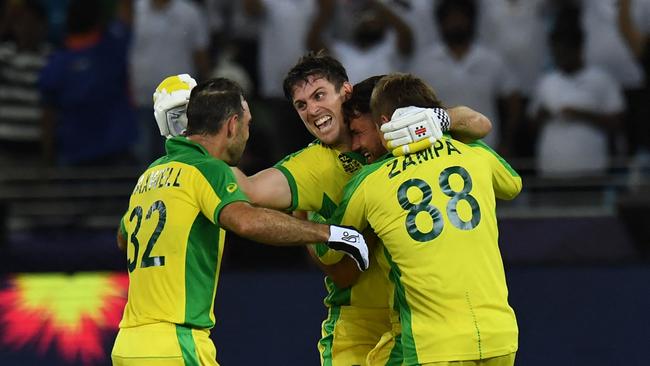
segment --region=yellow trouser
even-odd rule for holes
[[[480,360],[453,361],[436,362],[423,364],[421,366],[514,366],[515,357],[516,353],[512,353],[507,355],[494,357],[486,359]]]
[[[329,308],[328,318],[323,322],[322,331],[322,337],[318,344],[322,366],[366,366],[366,358],[368,354],[379,342],[383,334],[390,332],[391,328],[388,309],[362,308],[347,306]]]
[[[216,359],[216,349],[212,341],[209,337],[209,329],[193,329],[170,323],[155,323],[141,326],[120,329],[116,338],[111,357],[114,366],[183,366],[187,365],[218,366]]]

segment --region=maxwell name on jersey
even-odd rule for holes
[[[133,191],[132,195],[139,194],[155,189],[165,187],[180,187],[179,179],[183,169],[169,166],[161,169],[150,171],[147,175],[143,174],[139,179]]]
[[[442,154],[451,155],[452,153],[461,154],[461,152],[455,148],[450,139],[446,138],[441,140],[436,141],[435,144],[427,149],[407,155],[402,159],[394,159],[385,166],[391,166],[391,170],[389,171],[388,178],[394,178],[403,172],[411,166],[416,166],[421,163],[440,156]],[[399,164],[401,160],[401,165]]]

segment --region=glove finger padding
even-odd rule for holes
[[[354,260],[361,271],[365,271],[369,265],[369,251],[364,238],[359,232],[352,228],[333,225],[330,225],[330,236],[327,245],[333,249],[343,251]]]
[[[438,140],[430,136],[429,138],[411,143],[399,146],[391,151],[394,156],[401,156],[420,151],[424,150],[432,146]]]
[[[408,144],[412,143],[412,139],[410,135],[407,133],[407,135],[402,137],[397,138],[393,137],[389,139],[385,137],[385,138],[387,142],[387,148],[389,149],[393,149],[397,147],[401,147]]]
[[[192,88],[196,85],[196,81],[187,74],[180,74],[165,78],[158,86],[153,94],[154,108],[154,115],[161,134],[167,138],[182,134],[187,127],[186,108]]]
[[[399,156],[418,151],[428,148],[433,143],[442,137],[442,127],[449,129],[449,118],[447,112],[441,108],[431,108],[405,107],[403,108],[398,108],[393,114],[391,121],[381,126],[388,148],[393,150],[393,154]],[[417,143],[420,141],[426,141],[423,143]]]

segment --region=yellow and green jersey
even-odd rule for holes
[[[166,142],[167,155],[154,162],[140,177],[130,197],[129,207],[121,222],[121,232],[127,240],[127,263],[130,283],[127,302],[120,327],[124,328],[160,322],[166,322],[184,325],[193,328],[211,328],[215,323],[213,307],[224,244],[225,232],[219,225],[219,214],[224,206],[235,201],[249,201],[239,188],[230,167],[225,163],[210,156],[203,147],[182,137],[175,137]]]
[[[365,160],[361,155],[352,152],[342,153],[323,144],[317,140],[305,148],[286,157],[275,165],[285,176],[288,180],[292,195],[292,205],[289,210],[312,211],[327,219],[331,217],[342,199],[343,189],[352,176],[361,169]],[[328,294],[325,300],[326,306],[353,306],[365,308],[387,308],[389,292],[386,287],[385,277],[377,266],[371,264],[369,269],[361,275],[356,285],[350,288],[339,289],[327,276],[325,280]],[[317,252],[324,264],[333,264],[342,258],[342,252],[329,251],[323,246],[317,246]]]
[[[511,353],[517,350],[518,329],[514,313],[507,300],[508,292],[499,248],[495,198],[512,199],[521,191],[521,178],[510,166],[485,144],[478,142],[466,145],[446,136],[427,150],[401,157],[388,157],[364,168],[347,184],[341,205],[333,217],[332,222],[363,230],[370,225],[383,243],[382,250],[387,260],[378,262],[395,286],[393,300],[399,310],[402,331],[401,338],[404,361],[406,365],[443,361],[482,359]]]

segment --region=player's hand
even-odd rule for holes
[[[361,271],[365,271],[369,265],[369,251],[364,238],[359,232],[352,228],[333,225],[330,225],[330,234],[327,245],[333,249],[345,252],[348,255],[354,260]]]
[[[188,73],[166,77],[158,86],[153,94],[154,110],[154,116],[162,136],[169,138],[175,136],[181,135],[187,127],[186,108],[192,88],[198,84]]]
[[[442,133],[448,131],[450,126],[450,119],[445,109],[441,108],[423,108],[410,106],[408,107],[399,108],[394,112],[390,121],[382,125],[381,129],[387,142],[388,148],[396,157],[423,150],[431,146],[442,137]]]

